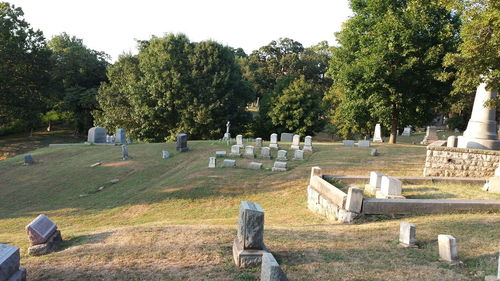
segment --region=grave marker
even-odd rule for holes
[[[259,266],[262,260],[262,256],[266,251],[263,240],[264,234],[264,211],[259,204],[245,201],[242,201],[240,206],[237,229],[237,236],[233,243],[233,257],[236,265],[240,267],[246,267]]]
[[[405,127],[403,133],[400,135],[405,136],[411,136],[411,127]]]
[[[353,147],[355,142],[353,141],[355,140],[343,140],[343,144],[344,146]]]
[[[209,157],[209,161],[208,168],[216,168],[216,157]]]
[[[223,157],[227,156],[227,152],[225,151],[216,151],[215,153],[216,157]],[[239,150],[238,148],[238,152],[239,154]]]
[[[124,129],[118,128],[120,129],[117,129],[115,134],[116,136],[116,142],[122,144],[126,144],[126,130]]]
[[[292,142],[292,141],[294,134],[292,133],[281,133],[280,140],[280,142]]]
[[[228,159],[224,159],[223,163],[223,167],[235,167],[236,165],[236,160]]]
[[[455,136],[449,136],[447,139],[447,147],[456,147],[457,145],[457,137]]]
[[[277,140],[277,135],[278,134],[274,133],[272,134],[271,134],[270,138],[270,142],[269,147],[272,148],[279,148],[279,146]]]
[[[93,143],[106,143],[106,129],[101,127],[93,127],[89,129],[88,134],[88,142]]]
[[[294,135],[292,141],[291,149],[293,150],[297,150],[300,149],[300,135]]]
[[[262,147],[261,150],[261,158],[266,159],[271,159],[271,157],[270,148],[268,147]]]
[[[128,150],[126,145],[122,145],[121,147],[122,155],[122,160],[128,160],[129,156],[128,155]]]
[[[358,147],[370,147],[370,141],[368,140],[359,140],[358,143]]]
[[[256,138],[256,147],[262,147],[263,145],[263,143],[262,138]]]
[[[236,145],[232,145],[231,147],[231,151],[230,156],[240,157],[241,156],[240,151],[240,146]]]
[[[395,178],[384,175],[383,174],[381,181],[381,190],[376,192],[376,198],[395,199],[405,199],[403,198],[405,197],[401,196],[402,189],[402,185],[401,181]]]
[[[287,162],[285,162],[275,161],[274,164],[274,165],[272,168],[273,173],[275,171],[287,171]]]
[[[306,151],[311,151],[313,150],[312,145],[312,137],[310,136],[306,136],[304,142],[303,150]]]
[[[236,145],[237,145],[241,148],[243,148],[244,147],[243,142],[243,140],[242,135],[237,135],[236,138]]]
[[[421,143],[426,145],[438,140],[437,131],[436,127],[434,126],[427,126],[426,133],[425,137],[424,138]]]
[[[165,159],[169,158],[170,156],[169,152],[164,150],[162,150],[162,158]]]
[[[261,277],[260,280],[263,281],[288,281],[287,277],[281,269],[279,265],[274,257],[271,253],[264,253],[262,257],[261,273]]]
[[[245,152],[244,156],[248,158],[255,158],[254,147],[255,146],[246,146],[245,148]]]
[[[278,150],[277,155],[277,156],[276,160],[283,161],[287,161],[287,151],[285,150]]]
[[[452,263],[458,261],[458,254],[456,240],[453,236],[449,235],[445,235],[441,234],[442,235],[438,235],[439,255],[441,260]]]
[[[20,254],[19,249],[20,248],[4,244],[0,244],[0,281],[26,281],[26,271],[24,268],[20,268]]]
[[[41,214],[34,220],[29,224],[25,228],[32,246],[28,250],[28,254],[35,256],[47,254],[56,250],[61,242],[62,240],[61,234],[56,225],[45,215]]]
[[[416,229],[415,225],[407,222],[402,222],[400,225],[400,234],[399,239],[400,245],[404,246],[405,247],[416,247],[415,243],[416,241]]]
[[[176,150],[180,152],[184,152],[188,151],[188,149],[187,142],[188,138],[187,134],[183,133],[181,133],[177,135],[176,146]]]
[[[296,150],[295,149],[294,154],[293,160],[304,160],[304,151],[302,150]]]
[[[263,164],[258,162],[250,162],[248,165],[249,168],[252,169],[261,169]]]
[[[383,142],[383,140],[381,134],[381,128],[380,124],[376,124],[373,138],[373,142]]]
[[[34,164],[34,160],[32,156],[33,155],[25,155],[24,158],[24,165],[29,165]]]

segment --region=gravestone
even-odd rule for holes
[[[311,151],[313,150],[312,145],[312,137],[310,136],[306,136],[304,140],[304,144],[303,149],[305,151]]]
[[[223,167],[235,167],[236,165],[236,160],[228,159],[224,159],[223,163]]]
[[[227,152],[225,151],[216,151],[215,153],[216,157],[223,157],[227,156]],[[239,148],[238,151],[239,153]]]
[[[391,199],[405,199],[403,198],[405,197],[401,196],[402,189],[402,185],[401,181],[395,178],[384,175],[383,174],[381,181],[381,186],[380,191],[376,191],[376,198]]]
[[[0,281],[26,281],[26,271],[24,268],[20,268],[20,252],[18,247],[16,247],[4,244],[0,244]]]
[[[404,246],[405,247],[416,247],[415,243],[416,241],[416,229],[415,225],[407,222],[402,222],[400,225],[400,234],[399,239],[400,245]]]
[[[345,209],[349,212],[358,214],[361,213],[362,204],[363,200],[363,191],[357,187],[349,187],[347,195]]]
[[[440,234],[442,235],[438,235],[438,243],[440,260],[453,263],[458,261],[458,252],[457,247],[456,240],[453,236],[449,235],[444,235]]]
[[[269,147],[272,148],[279,148],[279,146],[277,140],[277,135],[278,134],[274,133],[272,134],[271,134],[270,138],[270,142]]]
[[[33,155],[25,155],[24,158],[24,165],[29,165],[34,164],[34,160],[32,156]]]
[[[106,143],[106,129],[101,127],[93,127],[89,129],[88,134],[88,142],[91,143]]]
[[[111,143],[111,136],[107,135],[106,136],[106,143]]]
[[[262,257],[261,273],[261,277],[260,280],[263,281],[288,281],[287,277],[281,269],[278,263],[274,257],[271,253],[264,253]]]
[[[62,241],[61,232],[57,229],[57,225],[53,222],[45,215],[41,214],[29,224],[25,227],[29,239],[32,246],[28,250],[28,254],[35,256],[47,254],[56,250],[61,242]]]
[[[262,138],[256,138],[256,147],[262,147],[263,145],[263,143]]]
[[[447,147],[456,147],[457,145],[457,137],[455,136],[449,136],[447,139]]]
[[[255,158],[254,147],[255,146],[246,146],[245,148],[245,152],[244,156],[248,158]]]
[[[280,140],[280,142],[292,142],[294,134],[292,133],[281,133]]]
[[[236,145],[237,145],[241,148],[243,148],[244,147],[243,142],[243,140],[242,135],[237,135],[236,138]]]
[[[302,150],[296,150],[295,149],[294,154],[293,160],[304,160],[304,151]]]
[[[230,121],[228,121],[226,125],[226,131],[223,137],[223,140],[229,141],[231,138],[231,134],[229,133],[230,125]]]
[[[353,147],[355,142],[353,141],[355,140],[343,140],[343,144],[344,146]]]
[[[381,190],[381,188],[382,176],[384,175],[379,173],[372,171],[370,173],[370,179],[369,184],[365,185],[365,191],[369,192],[367,193],[375,194],[376,192]]]
[[[381,134],[381,128],[380,124],[376,124],[373,138],[373,142],[383,142],[383,140]]]
[[[261,169],[263,164],[258,162],[250,162],[248,165],[249,168],[252,169]]]
[[[276,160],[281,161],[287,161],[287,151],[285,150],[278,150],[277,155],[277,156]]]
[[[427,145],[433,142],[438,140],[437,131],[436,127],[434,126],[427,126],[425,138],[421,141],[421,144]]]
[[[359,140],[358,143],[358,147],[370,147],[370,141],[368,140]]]
[[[411,127],[405,127],[403,133],[402,132],[401,136],[411,136]]]
[[[376,148],[372,148],[374,149],[371,149],[370,155],[373,156],[378,156],[378,152]]]
[[[164,150],[162,150],[162,158],[165,159],[169,158],[170,156],[169,152]]]
[[[115,143],[115,136],[110,136],[110,143]]]
[[[487,183],[484,185],[483,189],[484,191],[488,191],[493,193],[497,193],[500,194],[500,164],[499,162],[499,166],[495,169],[494,176],[489,178]]]
[[[285,162],[275,161],[273,166],[272,169],[273,173],[275,171],[287,171],[287,162]]]
[[[128,160],[129,156],[128,155],[128,150],[126,145],[122,145],[121,147],[122,155],[122,160]]]
[[[292,150],[296,150],[300,149],[300,135],[294,135],[292,139],[292,143],[291,148]]]
[[[259,204],[245,201],[242,201],[240,206],[238,219],[237,232],[237,236],[233,243],[233,256],[235,264],[239,267],[252,267],[259,266],[262,260],[262,256],[266,251],[263,239],[264,237],[264,211]]]
[[[122,144],[126,144],[126,130],[124,129],[118,128],[120,129],[117,129],[115,134],[116,136],[116,143]]]
[[[271,157],[270,148],[268,147],[262,147],[261,150],[261,158],[266,159],[271,159]]]
[[[188,151],[188,149],[187,142],[188,138],[187,134],[183,133],[181,133],[177,135],[176,146],[176,150],[180,152],[184,152]]]
[[[209,157],[209,161],[208,168],[216,168],[216,157]]]
[[[241,156],[240,150],[240,146],[238,145],[232,145],[231,147],[231,151],[230,156],[239,157]]]

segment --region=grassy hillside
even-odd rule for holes
[[[306,154],[306,162],[290,161],[291,171],[277,174],[268,170],[257,171],[244,168],[250,160],[238,159],[239,168],[207,169],[208,159],[217,149],[231,149],[223,143],[212,141],[189,141],[190,152],[178,153],[174,151],[175,144],[133,144],[129,146],[130,161],[122,161],[120,147],[104,146],[77,146],[39,149],[31,153],[38,163],[23,167],[23,154],[0,162],[0,242],[21,247],[22,265],[28,269],[29,280],[258,280],[260,269],[237,270],[232,261],[231,246],[236,233],[238,207],[241,199],[259,203],[265,210],[265,243],[277,258],[290,280],[477,280],[486,274],[494,274],[499,241],[500,218],[496,213],[458,214],[388,218],[378,217],[365,218],[351,225],[333,224],[310,212],[306,206],[306,188],[311,166],[320,166],[326,174],[366,175],[372,170],[394,175],[421,175],[425,156],[425,147],[408,144],[413,140],[407,137],[407,144],[375,146],[382,155],[371,158],[368,148],[348,148],[336,143],[315,143],[315,153]],[[58,224],[65,240],[62,250],[43,257],[28,257],[27,250],[29,243],[23,227],[40,213],[45,213]],[[415,198],[441,198],[500,199],[499,195],[482,192],[479,186],[422,185],[404,186],[403,195]],[[450,266],[437,261],[437,234],[452,234],[458,239],[459,255],[465,266]],[[398,248],[397,242],[400,221],[409,221],[417,225],[418,249]],[[165,149],[172,153],[171,159],[161,159],[161,152]],[[258,159],[269,169],[273,161]],[[89,167],[98,160],[103,162],[102,166]],[[110,179],[119,179],[119,183],[111,184]]]

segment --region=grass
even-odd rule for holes
[[[239,168],[208,169],[208,159],[217,150],[231,148],[224,143],[215,141],[189,141],[190,152],[175,153],[175,144],[133,144],[129,146],[130,161],[121,161],[120,146],[78,146],[37,149],[31,152],[37,164],[23,167],[23,154],[0,161],[0,242],[21,247],[22,266],[28,269],[29,280],[259,280],[260,269],[237,269],[232,261],[231,246],[235,236],[239,203],[243,200],[258,202],[265,211],[265,243],[275,256],[290,280],[477,280],[495,273],[499,243],[498,230],[500,223],[499,213],[449,214],[387,218],[375,217],[362,219],[351,225],[334,224],[309,211],[306,206],[306,189],[311,166],[320,166],[325,174],[366,175],[372,170],[395,176],[421,176],[425,154],[425,146],[412,145],[410,141],[397,145],[375,144],[381,156],[370,157],[370,149],[345,147],[337,143],[315,143],[315,153],[305,153],[306,161],[289,161],[291,169],[287,172],[274,173],[266,169],[258,171],[245,168],[248,161],[264,162],[264,168],[271,168],[272,160],[237,159]],[[58,224],[65,240],[62,249],[47,256],[31,257],[27,255],[28,239],[23,227],[40,213],[45,213]],[[409,198],[439,198],[500,199],[499,195],[482,192],[479,186],[432,184],[404,187],[403,194]],[[463,266],[449,266],[437,261],[437,234],[450,234],[456,237]],[[416,224],[418,249],[399,248],[397,241],[400,221],[409,221]],[[161,150],[171,151],[171,159],[161,159]],[[91,168],[90,164],[101,161],[102,165]],[[110,179],[119,179],[119,183],[111,184]],[[95,191],[103,185],[103,191]]]

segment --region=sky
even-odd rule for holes
[[[64,32],[82,39],[86,46],[97,51],[105,51],[115,62],[119,55],[125,52],[137,53],[135,39],[144,40],[149,39],[152,35],[162,36],[166,33],[184,33],[193,41],[213,40],[235,48],[242,47],[247,54],[282,37],[287,37],[297,41],[308,47],[325,40],[331,45],[335,45],[334,33],[340,30],[341,24],[353,14],[348,5],[348,0],[228,0],[144,0],[138,1],[116,0],[6,0],[12,4],[23,9],[26,21],[35,29],[40,29],[47,39]]]

